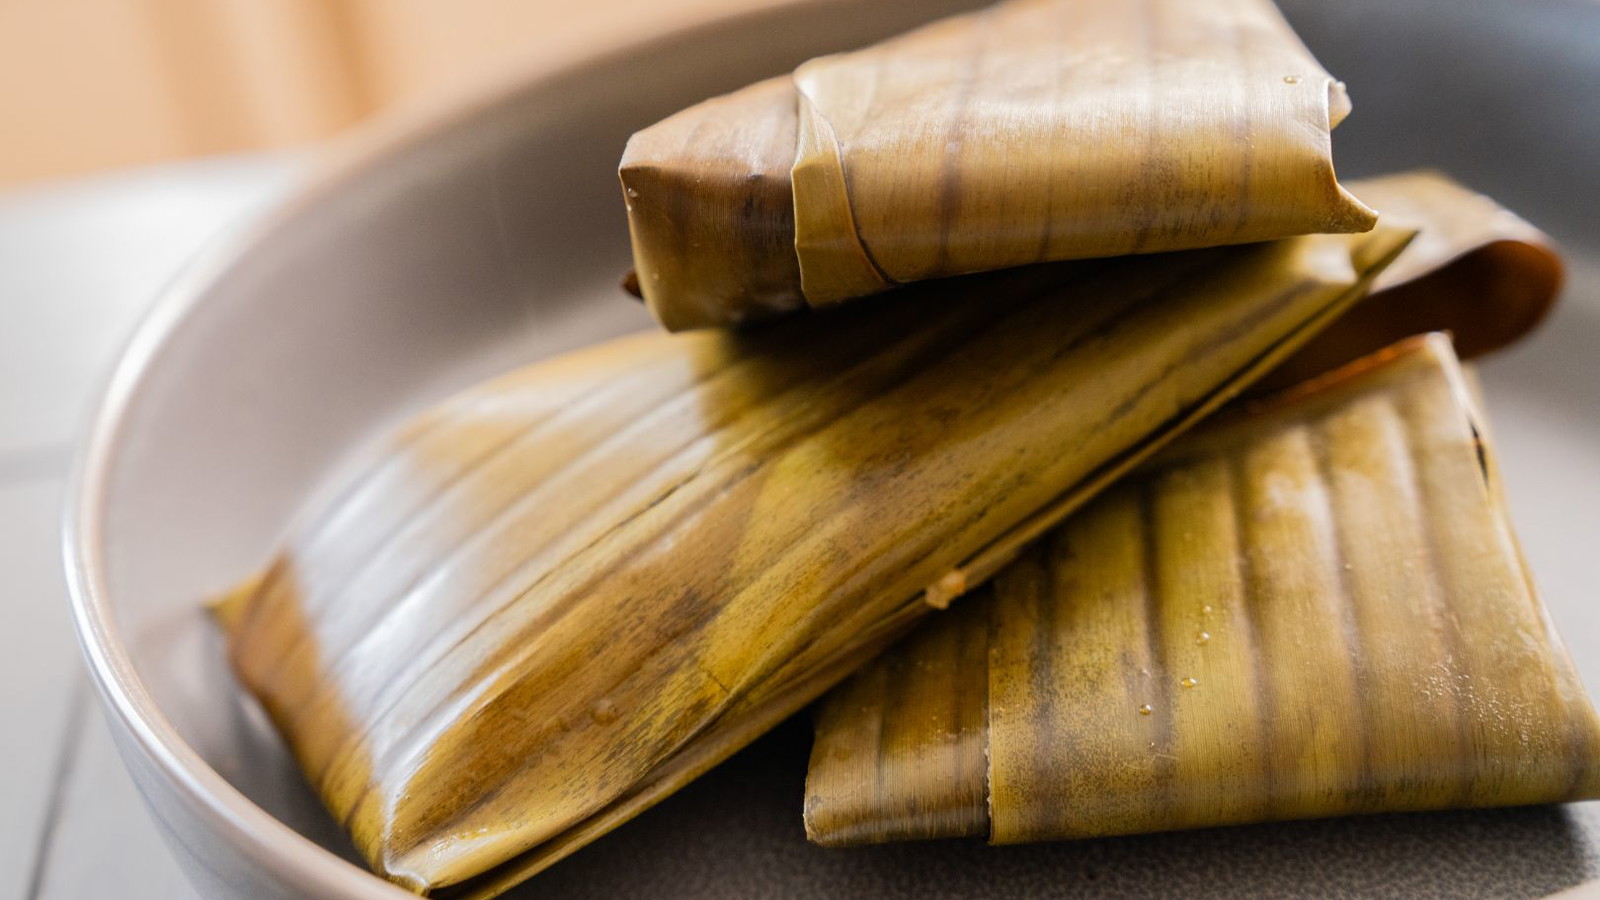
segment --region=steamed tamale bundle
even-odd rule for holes
[[[903,631],[918,615],[982,580],[1086,498],[1284,358],[1355,301],[1411,234],[1383,226],[1362,235],[1314,235],[1265,244],[1024,269],[945,282],[755,333],[647,334],[607,343],[503,377],[428,412],[401,432],[341,496],[296,527],[272,567],[222,605],[235,670],[272,716],[310,780],[375,869],[409,888],[487,896],[551,863],[674,790],[816,696]]]
[[[1600,722],[1546,616],[1511,530],[1483,417],[1445,337],[1421,338],[1193,432],[1106,492],[999,574],[990,586],[854,676],[821,706],[805,806],[807,834],[826,845],[976,834],[997,843],[1096,836],[1355,813],[1555,802],[1600,796]]]
[[[863,50],[811,60],[792,73],[684,111],[632,137],[621,163],[639,289],[654,314],[671,330],[729,324],[799,308],[826,306],[915,281],[1039,262],[1236,244],[1310,233],[1363,231],[1373,226],[1373,211],[1339,187],[1331,161],[1329,132],[1351,110],[1344,86],[1321,69],[1268,0],[1012,0],[984,10],[943,20]]]

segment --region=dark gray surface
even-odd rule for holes
[[[1342,176],[1358,176],[1426,165],[1438,167],[1501,200],[1576,248],[1600,247],[1600,176],[1600,4],[1584,0],[1279,0],[1282,9],[1327,70],[1348,82],[1355,112],[1334,132],[1335,161]]]
[[[796,718],[651,812],[528,883],[512,896],[532,898],[654,897],[658,898],[849,897],[918,900],[983,897],[1157,897],[1222,898],[1263,895],[1306,897],[1539,897],[1582,881],[1594,862],[1588,833],[1570,808],[1540,807],[1474,812],[1361,817],[1087,841],[994,848],[975,841],[952,841],[836,850],[806,844],[798,815],[810,732],[808,723]]]

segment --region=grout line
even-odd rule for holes
[[[66,474],[71,448],[69,444],[47,444],[0,452],[0,486],[61,477]]]
[[[69,718],[60,741],[60,750],[57,765],[53,774],[48,804],[40,829],[25,897],[29,900],[37,900],[42,889],[66,798],[69,783],[77,769],[84,742],[85,722],[91,710],[88,701],[88,687],[86,679],[81,674],[77,677],[70,701]]]

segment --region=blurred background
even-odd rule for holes
[[[307,144],[399,103],[449,95],[537,54],[582,45],[606,29],[648,27],[690,7],[752,7],[764,3],[709,0],[612,0],[585,4],[538,0],[153,0],[56,0],[0,3],[0,86],[0,190],[13,185],[173,159]]]

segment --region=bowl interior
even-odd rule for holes
[[[183,740],[256,804],[337,854],[351,853],[259,714],[234,688],[200,603],[261,564],[306,497],[334,481],[350,452],[407,413],[481,377],[650,322],[616,285],[629,260],[614,165],[630,132],[696,100],[784,70],[816,53],[858,45],[974,0],[828,0],[765,12],[686,33],[491,97],[323,182],[276,217],[243,251],[176,289],[194,300],[170,326],[127,399],[106,477],[101,529],[106,596],[137,673]],[[1530,557],[1590,685],[1600,685],[1600,613],[1583,602],[1595,579],[1586,555],[1600,537],[1600,422],[1600,265],[1597,182],[1591,171],[1600,136],[1589,90],[1600,81],[1600,8],[1588,3],[1293,2],[1283,6],[1329,69],[1351,80],[1356,112],[1335,136],[1342,175],[1432,164],[1495,194],[1567,243],[1577,262],[1567,305],[1538,337],[1484,367],[1516,513]],[[603,895],[636,889],[685,896],[791,893],[953,896],[1001,890],[1039,894],[1068,879],[1117,891],[1170,891],[1174,877],[1203,893],[1421,885],[1496,893],[1543,891],[1582,880],[1595,844],[1584,808],[1387,817],[992,851],[962,844],[835,852],[805,846],[797,817],[807,729],[793,722],[697,785],[538,880],[541,892]]]

